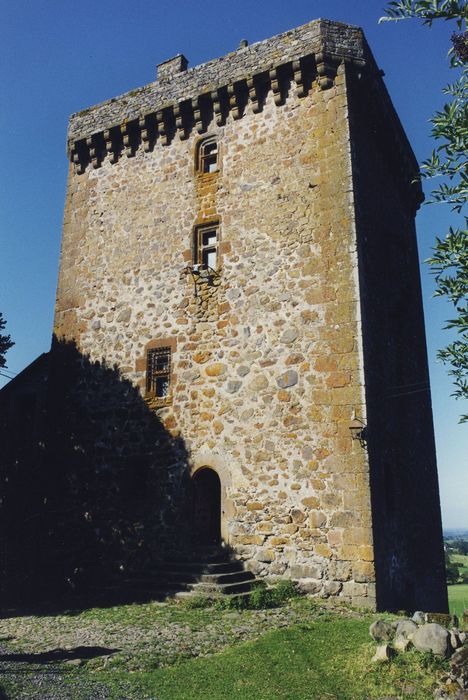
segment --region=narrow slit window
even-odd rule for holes
[[[218,144],[215,138],[211,138],[203,141],[199,144],[198,151],[198,159],[197,168],[199,172],[204,174],[216,172],[218,169]]]
[[[146,384],[147,394],[163,400],[169,396],[170,386],[171,358],[171,349],[168,347],[156,348],[147,350],[147,369]]]
[[[218,265],[218,251],[219,229],[218,225],[214,225],[210,226],[204,226],[196,228],[195,243],[195,263],[200,265],[204,268],[211,268],[212,270],[216,270]]]

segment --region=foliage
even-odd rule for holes
[[[460,555],[468,555],[468,540],[460,539],[455,540],[455,545],[457,550]]]
[[[450,562],[446,564],[446,578],[448,584],[454,584],[459,582],[460,574],[459,568],[460,568],[458,564],[454,562]]]
[[[421,20],[426,25],[431,26],[434,20],[439,19],[456,21],[458,28],[461,29],[463,25],[463,21],[467,19],[468,15],[468,9],[465,0],[394,0],[388,4],[386,11],[388,16],[381,18],[381,21],[396,20],[411,18],[416,18]]]
[[[467,164],[468,142],[468,34],[466,27],[468,16],[468,6],[465,0],[393,0],[386,8],[387,15],[381,21],[389,21],[416,18],[429,27],[437,20],[454,21],[460,33],[452,33],[452,46],[449,52],[451,66],[457,73],[457,79],[443,90],[450,100],[431,119],[432,127],[431,134],[438,144],[429,158],[421,164],[422,176],[428,178],[441,178],[441,182],[432,192],[428,203],[447,203],[460,215],[468,199],[468,171]],[[447,322],[446,328],[456,330],[456,339],[438,353],[439,359],[450,367],[449,371],[455,386],[454,396],[458,398],[468,398],[468,218],[463,216],[464,224],[459,228],[451,227],[444,237],[437,237],[433,255],[428,261],[436,280],[436,296],[445,297],[454,306],[455,316]],[[468,415],[462,415],[461,421],[468,421]]]
[[[8,350],[15,344],[11,339],[10,335],[4,335],[0,333],[0,368],[5,367],[6,365],[5,355]],[[3,315],[0,311],[0,331],[1,331],[5,328],[6,322],[3,318]]]
[[[213,602],[209,596],[200,594],[199,595],[191,596],[184,600],[184,604],[185,608],[189,610],[204,609],[212,606]]]
[[[465,546],[468,542],[465,540],[455,540],[452,546],[446,549],[445,556],[445,561],[447,584],[457,584],[468,583],[468,556],[461,552],[465,551]]]
[[[221,598],[216,601],[215,605],[218,609],[253,610],[259,610],[277,607],[281,606],[289,600],[298,596],[299,594],[297,587],[294,582],[288,579],[279,580],[274,586],[267,587],[265,583],[260,581],[255,584],[252,591],[249,595],[234,595]]]

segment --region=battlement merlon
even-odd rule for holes
[[[159,80],[71,115],[69,124],[68,139],[69,143],[119,124],[126,120],[136,119],[149,112],[165,107],[172,103],[192,99],[199,94],[211,91],[244,78],[249,75],[266,71],[278,65],[312,54],[326,53],[341,59],[364,61],[364,45],[362,29],[345,24],[319,19],[276,36],[239,49],[226,55],[171,76],[170,80]]]
[[[78,164],[83,157],[95,167],[99,167],[99,159],[92,156],[101,148],[110,152],[130,139],[132,128],[141,132],[147,128],[152,114],[154,122],[153,130],[162,137],[163,146],[170,142],[166,135],[166,123],[169,119],[183,129],[188,111],[192,122],[196,120],[195,113],[207,98],[212,101],[215,111],[221,107],[215,102],[223,99],[223,91],[231,90],[227,97],[231,109],[237,99],[235,86],[247,82],[248,95],[255,100],[255,92],[262,75],[276,85],[275,103],[281,104],[281,89],[277,84],[284,74],[284,68],[289,66],[296,82],[301,81],[308,59],[312,63],[319,88],[326,89],[332,86],[338,65],[344,62],[355,66],[371,81],[373,94],[377,97],[386,122],[391,126],[405,170],[413,176],[418,172],[418,165],[382,79],[382,73],[377,66],[361,28],[334,21],[317,19],[299,27],[248,46],[243,45],[234,52],[189,69],[185,57],[181,54],[160,64],[158,80],[71,115],[68,128],[67,153]],[[200,120],[195,126],[201,134],[204,129]],[[240,117],[238,108],[234,113],[234,118]],[[301,97],[307,93],[298,91]]]

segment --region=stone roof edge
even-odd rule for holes
[[[365,42],[362,29],[356,26],[330,20],[317,19],[301,26],[255,43],[193,67],[177,75],[170,81],[171,95],[167,95],[169,86],[168,82],[155,81],[70,115],[67,142],[69,151],[72,143],[104,130],[118,125],[127,120],[137,119],[150,111],[160,110],[181,101],[192,99],[202,92],[209,92],[253,74],[257,74],[279,65],[307,55],[323,53],[338,59],[364,60],[363,46]],[[220,80],[213,80],[216,67],[241,56],[244,60],[240,66],[234,65],[232,71],[227,71]],[[301,45],[287,55],[275,53],[275,46],[292,41],[303,41]],[[149,105],[142,104],[141,98],[146,96],[154,98]],[[349,46],[345,46],[338,41],[337,36],[349,39]],[[310,36],[315,28],[318,36]],[[206,83],[202,74],[206,74]],[[117,106],[124,106],[118,111]]]

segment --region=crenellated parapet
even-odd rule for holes
[[[72,115],[70,119],[68,135],[68,151],[77,171],[82,172],[89,166],[97,168],[107,156],[113,163],[120,157],[131,157],[139,147],[150,152],[156,144],[167,145],[175,138],[186,139],[193,129],[202,134],[214,117],[217,126],[224,124],[229,114],[235,119],[240,119],[249,108],[256,114],[261,111],[269,91],[273,92],[275,104],[281,106],[292,89],[301,97],[306,96],[315,80],[320,90],[332,87],[339,63],[346,62],[362,68],[366,63],[366,47],[362,32],[359,28],[324,20],[316,20],[298,28],[249,46],[244,41],[238,51],[187,70],[187,60],[180,54],[158,66],[158,79],[153,83]]]
[[[420,187],[413,184],[418,170],[417,163],[386,90],[382,77],[360,28],[327,20],[315,20],[303,26],[249,46],[242,42],[239,50],[188,70],[188,60],[181,54],[158,65],[158,79],[150,84],[72,115],[70,119],[68,134],[68,152],[78,174],[83,173],[89,167],[98,169],[106,157],[113,164],[121,158],[132,158],[139,148],[149,153],[157,146],[167,147],[175,139],[185,140],[194,131],[202,135],[211,123],[223,126],[229,116],[236,121],[248,112],[261,113],[269,93],[273,95],[275,105],[282,107],[289,95],[305,98],[312,89],[327,90],[333,87],[339,66],[344,64],[352,78],[365,84],[369,105],[376,123],[385,125],[386,141],[392,144],[389,152],[398,181],[405,182],[416,208],[421,200]]]

